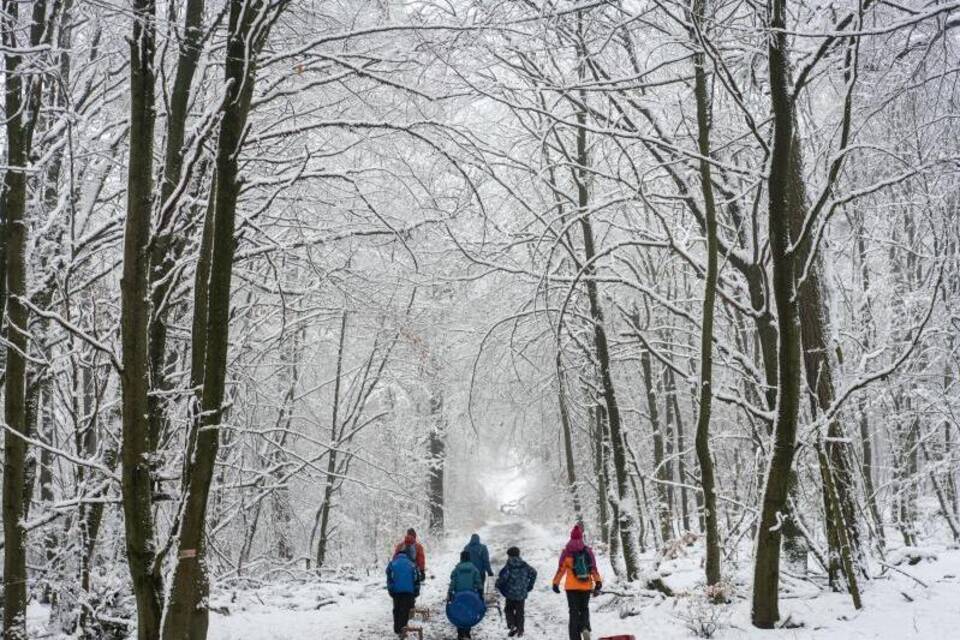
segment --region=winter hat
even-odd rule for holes
[[[520,549],[515,546],[508,548],[507,553],[508,557],[519,557],[520,555]]]
[[[470,560],[470,553],[466,551],[462,551],[460,555],[460,561],[463,562],[469,562]]]
[[[412,536],[415,540],[417,537],[416,531],[413,528],[409,528],[407,531],[407,536]]]
[[[569,537],[573,540],[583,540],[583,531],[580,524],[574,526]]]

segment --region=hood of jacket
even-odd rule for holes
[[[469,561],[461,561],[455,566],[454,572],[460,573],[464,572],[468,572],[472,573],[478,571],[474,564]]]
[[[480,544],[481,543],[480,538],[478,534],[473,534],[470,539],[468,546],[476,546]]]

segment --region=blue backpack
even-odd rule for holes
[[[399,555],[387,566],[387,586],[390,594],[418,594],[419,588],[418,571],[415,564],[405,555]]]
[[[482,599],[475,591],[464,591],[456,594],[446,607],[446,614],[450,622],[458,629],[470,629],[479,623],[485,617],[486,607]]]

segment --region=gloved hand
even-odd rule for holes
[[[559,585],[555,584],[552,587],[553,592],[557,594],[561,593],[560,592],[560,588]]]
[[[596,596],[600,594],[602,590],[602,583],[600,582],[596,582],[594,588],[593,595]]]

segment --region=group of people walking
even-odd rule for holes
[[[602,588],[602,580],[593,550],[585,544],[582,526],[578,524],[571,530],[570,538],[561,553],[552,584],[554,593],[566,592],[569,614],[569,640],[590,640],[590,620],[589,605],[591,596],[599,594]],[[393,557],[387,568],[387,589],[393,600],[393,630],[398,637],[402,637],[411,617],[423,581],[426,577],[426,558],[423,545],[419,542],[414,529],[409,529],[403,540],[395,547]],[[512,545],[507,551],[507,561],[498,573],[494,586],[505,600],[504,613],[510,637],[523,637],[525,629],[525,603],[536,582],[538,572],[521,558],[521,550]],[[486,578],[494,576],[488,549],[481,541],[478,534],[473,534],[461,553],[459,562],[451,572],[447,596],[448,605],[466,599],[483,607]],[[471,626],[457,626],[458,639],[471,638]]]

